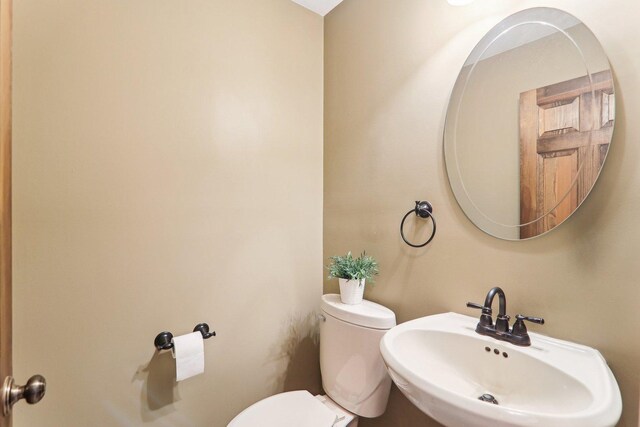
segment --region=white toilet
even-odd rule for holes
[[[384,306],[365,300],[360,304],[350,305],[341,303],[339,294],[322,295],[320,322],[320,363],[323,387],[327,396],[314,396],[305,390],[282,393],[264,399],[247,408],[233,419],[226,427],[357,427],[358,416],[374,418],[383,414],[387,405],[391,383],[379,350],[380,340],[387,330],[396,325],[395,314]]]

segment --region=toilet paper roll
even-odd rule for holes
[[[173,343],[172,354],[176,361],[176,380],[181,381],[204,372],[204,352],[203,337],[200,332],[195,332],[175,337],[172,340]]]

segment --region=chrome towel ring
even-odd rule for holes
[[[427,201],[416,201],[415,208],[406,213],[403,218],[400,225],[400,233],[403,240],[406,244],[412,247],[419,248],[423,247],[430,243],[435,236],[436,232],[436,223],[435,219],[433,215],[433,208],[431,204]],[[422,218],[430,218],[433,224],[433,227],[431,235],[425,243],[419,244],[414,244],[408,241],[405,236],[403,230],[405,221],[410,214],[413,213]]]

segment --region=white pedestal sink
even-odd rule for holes
[[[381,340],[381,352],[392,379],[407,398],[421,410],[447,427],[496,427],[519,426],[560,427],[600,427],[615,426],[620,417],[622,408],[620,392],[614,377],[601,354],[593,348],[532,333],[530,347],[522,347],[477,334],[474,329],[479,319],[455,313],[446,313],[421,318],[401,324],[391,329]],[[487,400],[494,398],[497,403],[479,400],[483,394]]]

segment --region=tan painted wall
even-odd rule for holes
[[[50,384],[46,398],[36,406],[16,405],[14,426],[167,426],[222,427],[245,406],[279,390],[318,385],[316,346],[309,336],[308,314],[316,308],[321,294],[323,19],[288,0],[65,0],[59,1],[23,0],[15,2],[14,97],[15,375],[21,383],[34,373],[43,373]],[[184,334],[204,320],[218,331],[218,337],[205,342],[206,374],[175,385],[170,353],[154,355],[153,339],[162,329]]]
[[[640,39],[640,4],[635,0],[593,1],[570,0],[505,2],[498,0],[483,0],[466,7],[450,7],[445,0],[347,0],[325,18],[325,126],[324,255],[365,250],[379,259],[382,272],[374,288],[368,287],[365,296],[393,308],[400,322],[439,312],[452,311],[477,315],[464,307],[467,301],[482,301],[489,287],[500,284],[507,291],[508,312],[542,315],[548,323],[533,330],[597,347],[607,359],[621,387],[625,407],[620,426],[637,427],[640,377],[640,290],[639,277],[640,228],[637,217],[640,205],[639,143],[640,117],[640,47],[633,41]],[[459,70],[475,43],[497,22],[520,9],[542,5],[559,7],[581,19],[596,34],[609,56],[617,83],[617,121],[613,144],[604,171],[591,196],[571,219],[548,235],[525,242],[502,241],[484,234],[467,220],[450,192],[442,157],[442,134],[448,98]],[[438,223],[438,235],[429,247],[417,250],[403,244],[397,231],[401,217],[420,198],[433,202]],[[435,425],[395,390],[386,415],[376,420],[363,420],[362,427]],[[337,284],[327,281],[324,292],[337,292]]]

